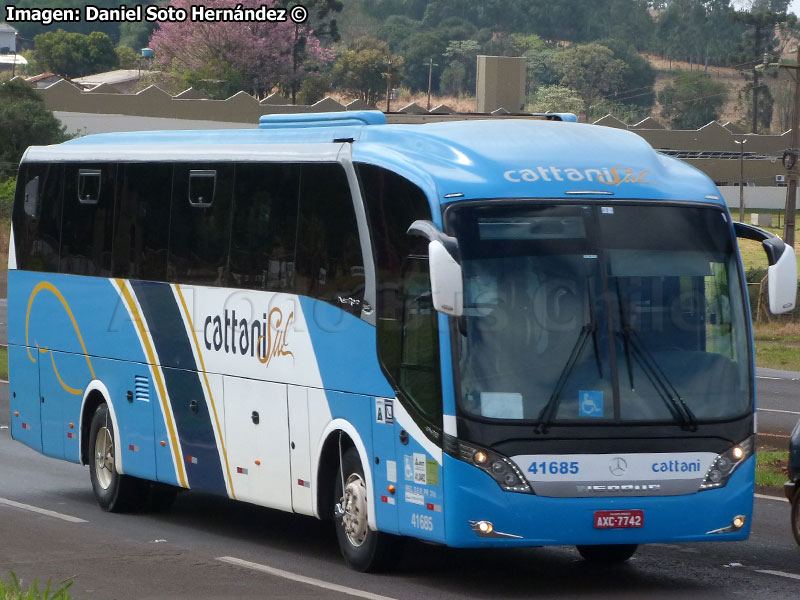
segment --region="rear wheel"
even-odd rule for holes
[[[145,481],[118,473],[115,466],[116,449],[114,439],[114,427],[106,404],[101,404],[97,409],[90,424],[89,448],[92,453],[89,463],[91,480],[94,493],[100,507],[107,512],[128,512],[141,509],[147,500],[148,492]]]
[[[792,532],[798,545],[800,545],[800,490],[796,490],[792,500],[791,509],[791,518]]]
[[[635,544],[629,544],[627,545],[580,545],[576,547],[581,556],[588,562],[598,564],[617,564],[625,562],[633,556],[639,546]]]
[[[337,537],[341,551],[346,563],[355,570],[364,572],[385,570],[393,566],[402,551],[402,538],[385,533],[371,530],[368,525],[371,502],[369,498],[363,468],[356,448],[350,447],[342,456],[341,466],[334,483],[335,515],[335,522]]]

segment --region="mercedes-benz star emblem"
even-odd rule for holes
[[[624,475],[627,469],[627,463],[625,459],[621,457],[616,457],[611,460],[609,465],[609,469],[612,474],[617,477]]]

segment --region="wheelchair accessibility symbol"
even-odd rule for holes
[[[603,417],[603,391],[591,391],[579,390],[579,416],[582,417],[595,417],[593,418]]]

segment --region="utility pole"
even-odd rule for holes
[[[791,148],[784,155],[783,165],[788,171],[788,182],[785,209],[785,215],[783,235],[784,242],[793,248],[795,239],[795,217],[796,197],[800,172],[800,167],[797,163],[798,153],[800,146],[800,77],[798,73],[800,66],[800,44],[797,49],[795,65],[779,65],[785,68],[794,70],[793,78],[795,83],[794,101],[791,124]]]
[[[432,76],[432,70],[433,66],[440,66],[437,64],[433,63],[433,59],[431,57],[427,64],[429,68],[428,86],[427,95],[427,110],[430,111],[431,107],[431,98]]]
[[[734,143],[740,146],[740,173],[739,190],[740,192],[739,197],[740,201],[739,214],[739,221],[744,223],[745,219],[744,209],[745,211],[744,192],[744,179],[743,166],[744,146],[747,142],[746,137],[741,140],[734,140]]]
[[[391,93],[392,71],[393,59],[390,57],[388,60],[388,72],[385,74],[387,78],[386,103],[386,113],[390,112]]]

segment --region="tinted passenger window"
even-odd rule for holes
[[[63,176],[63,165],[29,163],[20,172],[13,214],[15,242],[19,259],[17,268],[35,271],[58,272],[59,266],[61,219],[61,203]],[[25,205],[25,189],[31,190],[38,189],[37,198],[29,198],[28,207],[32,214],[26,214]],[[36,180],[35,184],[29,183]]]
[[[168,280],[191,284],[226,286],[231,234],[231,216],[234,175],[234,165],[230,163],[176,163],[174,169],[170,223]],[[209,198],[208,193],[213,190],[213,197]],[[213,186],[211,182],[213,171]]]
[[[129,163],[119,165],[117,183],[117,201],[114,234],[114,249],[113,266],[114,276],[133,279],[165,281],[167,272],[167,252],[169,236],[170,202],[172,186],[172,163]]]
[[[297,231],[297,218],[300,171],[300,165],[244,163],[236,166],[235,203],[231,249],[231,267],[229,285],[242,288],[275,291],[294,291],[295,250]]]
[[[65,273],[93,276],[107,276],[111,275],[115,184],[117,166],[113,164],[91,164],[80,163],[66,165],[64,173],[63,218],[63,232],[61,244],[60,272]]]
[[[364,271],[358,231],[351,193],[344,170],[339,164],[306,164],[301,166],[300,197],[296,262],[296,287],[297,293],[326,301],[356,315],[361,314],[364,291]]]
[[[407,234],[408,227],[417,219],[431,220],[431,212],[424,192],[414,184],[394,173],[375,166],[359,165],[358,172],[369,222],[374,254],[376,258],[377,292],[377,335],[379,359],[394,386],[404,394],[424,416],[436,424],[440,424],[442,411],[441,403],[437,316],[432,306],[427,258],[427,239]]]

